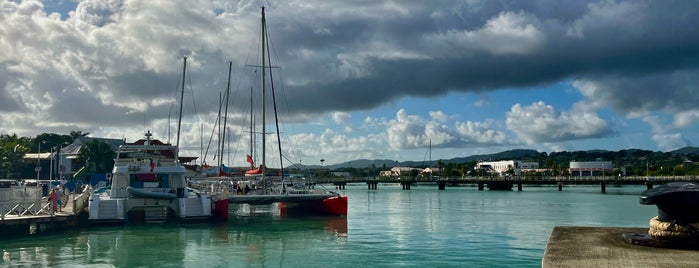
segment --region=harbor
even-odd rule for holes
[[[7,257],[3,264],[48,263],[55,265],[100,265],[129,266],[158,265],[193,266],[271,266],[300,267],[354,267],[358,265],[376,267],[423,267],[430,264],[445,267],[540,267],[550,235],[556,226],[570,226],[647,228],[648,220],[657,214],[655,207],[638,204],[638,197],[646,186],[624,186],[609,188],[607,194],[601,195],[596,186],[577,185],[560,192],[553,186],[531,187],[526,191],[478,191],[476,187],[451,187],[446,191],[438,191],[434,187],[418,185],[406,192],[398,184],[386,185],[378,191],[368,191],[363,184],[348,184],[344,192],[350,200],[347,217],[284,217],[272,206],[251,206],[243,204],[231,204],[229,221],[223,222],[171,223],[90,227],[23,238],[4,238],[0,248]]]

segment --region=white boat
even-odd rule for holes
[[[269,60],[269,56],[265,56],[268,51],[265,14],[263,6],[261,14],[262,36],[262,56],[260,68],[262,73],[261,90],[262,99],[261,110],[262,120],[261,124],[262,132],[254,132],[251,119],[251,134],[256,133],[261,134],[261,164],[256,168],[251,156],[253,155],[252,148],[246,160],[251,164],[251,168],[243,175],[236,177],[194,178],[190,179],[190,184],[195,188],[204,190],[217,189],[210,192],[217,199],[228,199],[229,203],[259,205],[279,203],[283,213],[295,213],[295,212],[332,215],[347,215],[347,209],[348,201],[347,196],[324,189],[315,189],[315,185],[302,178],[294,178],[284,175],[281,153],[281,142],[278,127],[276,132],[278,142],[280,167],[275,170],[268,169],[266,165],[266,133],[265,110],[267,77],[266,72],[272,68],[266,65]],[[274,88],[272,87],[272,96],[274,96]]]
[[[119,147],[111,177],[111,185],[96,189],[89,200],[89,220],[93,222],[161,222],[169,219],[188,220],[209,219],[212,215],[212,204],[208,195],[186,188],[185,174],[186,170],[177,159],[178,147],[168,144],[164,144],[157,140],[151,140],[151,133],[147,132],[146,138],[131,144],[126,144]]]
[[[152,135],[149,131],[145,134],[146,138],[130,144],[121,145],[116,156],[109,186],[96,189],[92,194],[89,200],[89,214],[88,219],[92,222],[128,222],[132,223],[155,222],[162,222],[171,219],[186,220],[196,220],[212,218],[212,201],[208,195],[188,188],[185,177],[186,169],[179,161],[179,137],[182,114],[182,99],[180,99],[180,113],[178,122],[177,145],[166,144],[156,140],[151,140]],[[183,67],[182,98],[184,94],[184,78],[187,60],[185,56]]]

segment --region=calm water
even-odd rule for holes
[[[553,227],[559,225],[648,227],[648,219],[657,214],[654,206],[639,205],[638,198],[644,187],[607,187],[607,194],[600,194],[599,186],[584,186],[566,187],[562,193],[555,187],[525,187],[523,192],[478,191],[475,187],[449,187],[444,191],[438,191],[435,186],[413,186],[412,190],[404,191],[397,185],[380,185],[378,190],[370,191],[363,185],[348,185],[345,191],[351,201],[347,218],[326,217],[310,218],[281,218],[272,207],[236,207],[234,216],[226,223],[212,223],[101,227],[29,237],[0,239],[0,249],[3,253],[2,266],[123,267],[422,267],[428,265],[434,267],[540,267],[546,243]]]

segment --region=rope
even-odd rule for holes
[[[651,218],[649,223],[650,227],[648,231],[649,236],[655,239],[664,240],[678,240],[699,239],[699,223],[685,223],[677,221],[673,221],[669,222],[661,221],[658,216],[654,216],[656,217]]]

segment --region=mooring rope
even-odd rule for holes
[[[648,231],[648,235],[655,239],[664,240],[678,240],[695,239],[699,239],[699,223],[686,223],[677,221],[673,221],[669,222],[661,221],[658,216],[654,216],[656,217],[651,218],[649,223],[650,227]]]

